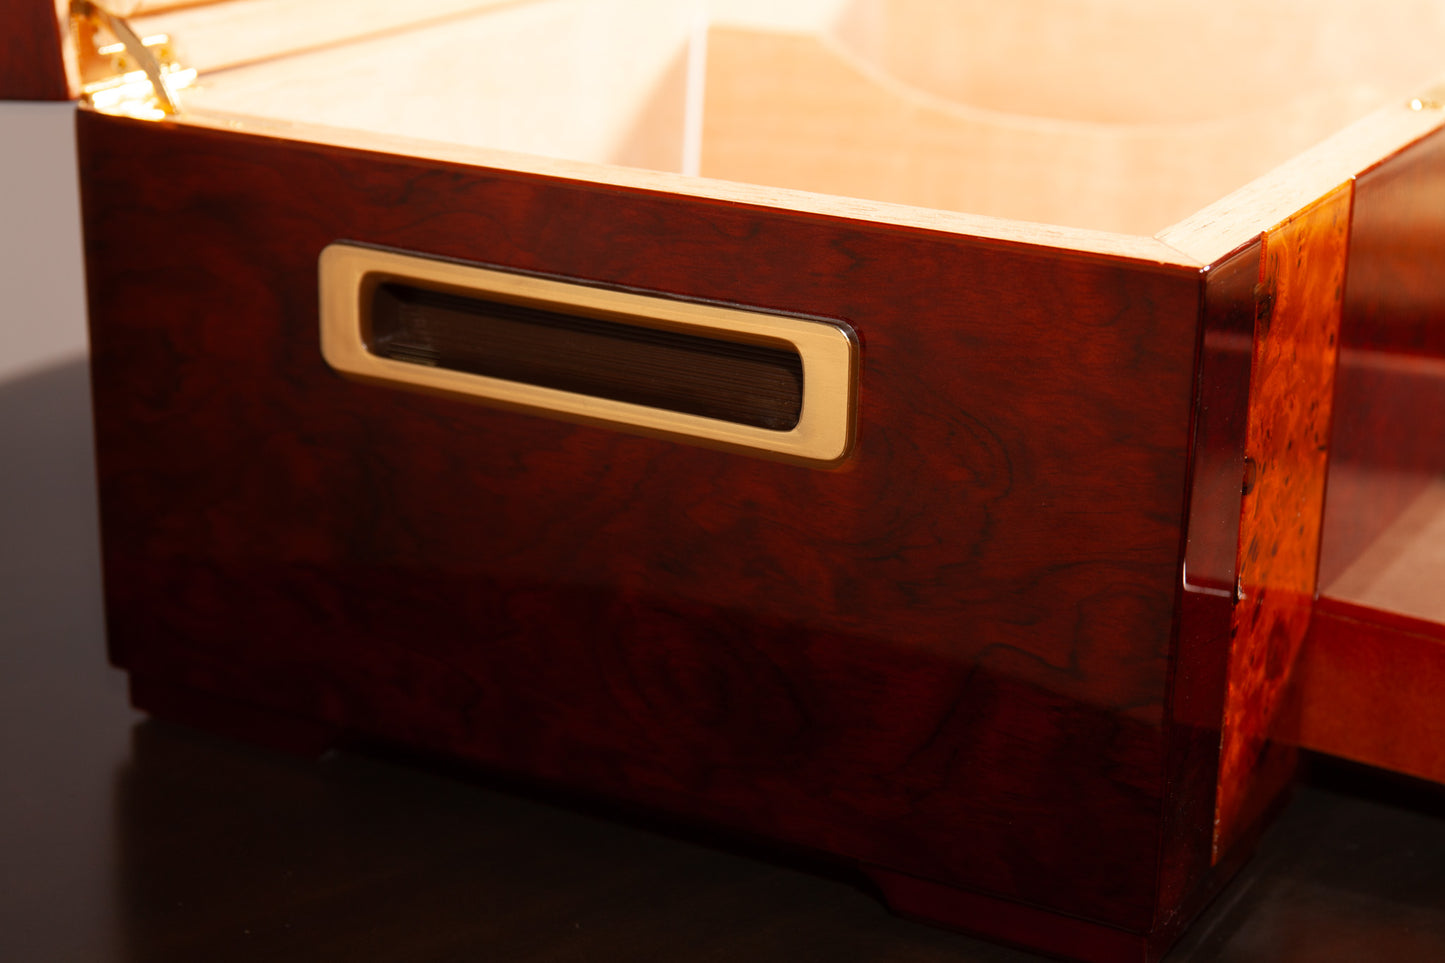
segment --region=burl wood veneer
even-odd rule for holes
[[[1216,852],[1223,851],[1286,781],[1294,765],[1287,751],[1269,744],[1288,701],[1294,665],[1309,623],[1316,586],[1341,310],[1344,294],[1352,191],[1346,185],[1264,237],[1258,282],[1254,291],[1255,315],[1237,569],[1238,598],[1233,613],[1226,716],[1223,728],[1216,819]]]

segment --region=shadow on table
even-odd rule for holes
[[[104,662],[87,375],[82,358],[0,384],[0,689],[4,872],[0,877],[0,945],[23,959],[236,960],[261,959],[847,961],[990,961],[1016,963],[1037,958],[894,918],[852,874],[827,864],[487,777],[461,767],[382,754],[334,753],[317,762],[283,756],[154,721],[132,726],[122,677]],[[1264,838],[1257,855],[1169,958],[1175,961],[1445,960],[1445,790],[1353,767],[1316,761],[1315,772]]]
[[[334,751],[317,761],[282,756],[155,721],[134,728],[131,758],[118,779],[116,804],[127,942],[132,960],[265,959],[585,961],[985,961],[1019,963],[1039,958],[895,918],[845,872],[795,856],[657,821],[452,766],[381,755]]]

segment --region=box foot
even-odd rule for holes
[[[156,718],[205,730],[214,734],[305,758],[317,758],[342,743],[345,733],[342,728],[312,719],[296,716],[170,682],[132,674],[130,678],[130,699],[134,707]]]

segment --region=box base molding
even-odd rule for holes
[[[1010,944],[1036,952],[1093,963],[1150,963],[1159,959],[1172,940],[1161,941],[1144,934],[1131,932],[984,895],[873,866],[863,866],[863,871],[873,880],[887,906],[899,916],[972,934],[992,941]]]
[[[857,868],[873,884],[874,894],[893,912],[902,917],[1036,952],[1089,963],[1152,963],[1160,958],[1183,928],[1175,925],[1151,934],[1128,931],[863,863]],[[350,745],[374,745],[344,727],[168,680],[161,675],[129,673],[131,705],[155,718],[304,759],[317,759],[328,751]]]
[[[315,759],[344,743],[345,729],[317,720],[289,714],[155,678],[131,673],[129,677],[130,700],[133,707],[159,719],[192,727],[223,737],[304,758]]]

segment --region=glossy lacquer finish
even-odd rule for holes
[[[1301,703],[1288,735],[1300,745],[1445,783],[1445,603],[1445,556],[1428,542],[1439,531],[1445,481],[1445,133],[1437,132],[1358,177],[1352,232],[1353,240],[1342,325],[1340,365],[1320,575],[1320,593],[1300,668]]]
[[[1445,474],[1445,296],[1445,133],[1441,130],[1360,176],[1356,189],[1352,250],[1341,333],[1340,371],[1320,579],[1323,590],[1327,589],[1420,494],[1432,477]]]
[[[1349,240],[1351,185],[1344,185],[1264,236],[1257,290],[1237,565],[1238,599],[1233,615],[1217,805],[1216,848],[1220,854],[1252,823],[1292,773],[1293,761],[1270,738],[1287,706],[1296,658],[1308,626],[1315,594],[1341,312]]]
[[[80,124],[108,619],[113,660],[130,670],[141,706],[246,727],[257,713],[448,754],[830,852],[871,868],[902,910],[1059,953],[1111,960],[1155,957],[1221,874],[1208,870],[1222,630],[1177,634],[1204,281],[1196,272],[935,233],[81,113]],[[853,325],[863,346],[856,449],[838,469],[812,469],[348,382],[327,369],[317,347],[316,258],[338,238],[647,291],[839,319]]]
[[[1169,768],[1176,790],[1166,810],[1166,846],[1161,865],[1160,907],[1181,904],[1177,916],[1186,920],[1199,906],[1189,902],[1190,888],[1208,872],[1226,876],[1247,846],[1216,856],[1214,848],[1219,760],[1234,606],[1254,330],[1262,245],[1256,241],[1209,270],[1205,291],[1187,533],[1171,717],[1174,723]]]

